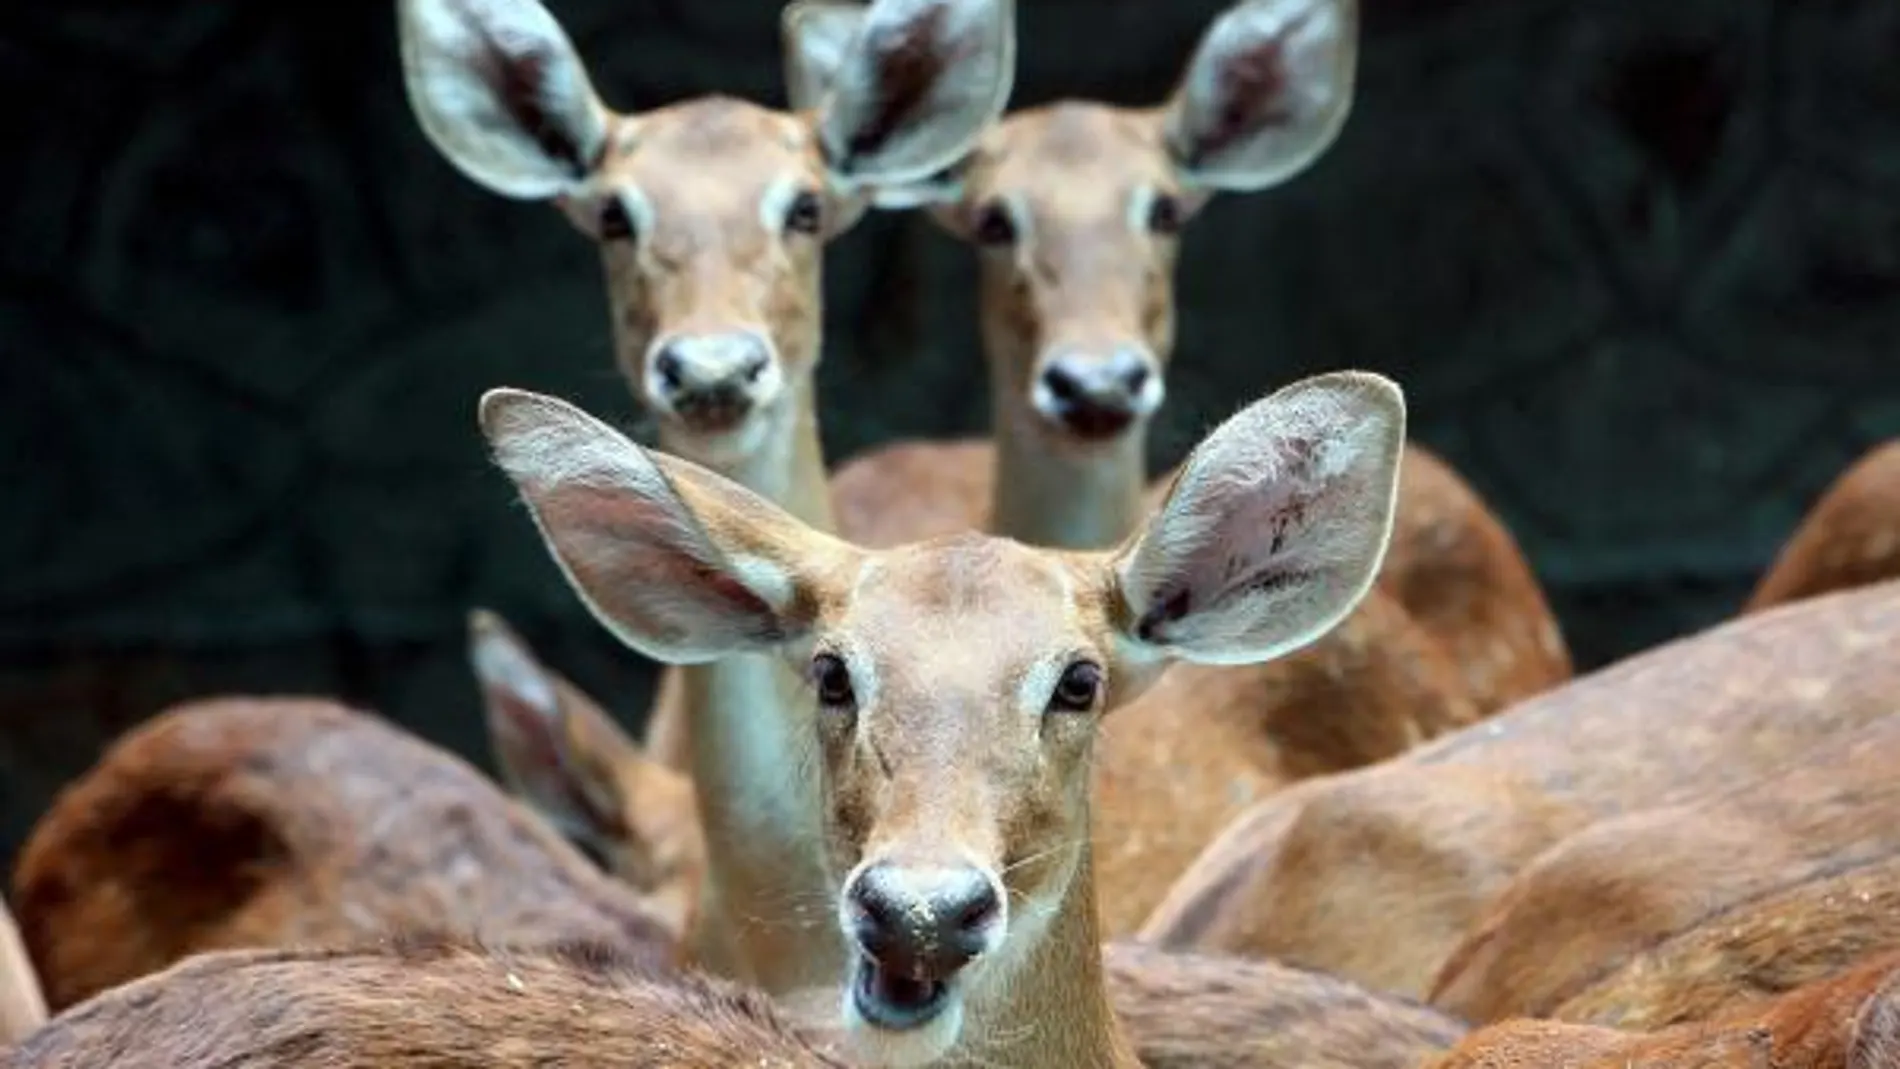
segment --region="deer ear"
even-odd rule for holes
[[[581,60],[561,27],[537,0],[398,0],[400,49],[406,91],[414,115],[430,142],[464,175],[500,195],[523,199],[547,199],[569,193],[587,179],[604,153],[610,116],[595,94]]]
[[[1186,180],[1205,189],[1240,192],[1260,190],[1290,178],[1313,162],[1335,140],[1349,113],[1355,84],[1358,22],[1357,0],[1245,0],[1218,17],[1203,37],[1163,118],[1165,140],[1174,164]]]
[[[817,108],[836,80],[849,48],[864,22],[868,7],[854,0],[794,0],[781,13],[781,33],[789,111],[802,112]]]
[[[578,408],[560,400],[520,390],[488,390],[480,403],[480,422],[496,461],[520,491],[546,544],[576,593],[603,625],[630,647],[658,661],[675,664],[704,663],[739,652],[762,652],[799,637],[809,624],[815,601],[810,580],[830,554],[850,548],[815,531],[744,488],[689,462],[650,453]]]
[[[863,10],[859,27],[837,63],[816,115],[818,135],[834,178],[843,185],[902,187],[931,178],[969,153],[984,130],[1004,112],[1014,82],[1015,38],[1014,0],[876,0]]]
[[[1402,392],[1390,380],[1368,372],[1339,372],[1305,379],[1256,402],[1217,427],[1182,465],[1160,510],[1110,561],[1129,647],[1142,661],[1169,657],[1209,664],[1258,663],[1295,651],[1325,634],[1359,603],[1379,570],[1390,535],[1406,421]]]
[[[637,756],[637,746],[598,708],[576,700],[577,693],[539,662],[525,642],[495,614],[479,609],[470,614],[469,655],[485,707],[489,741],[505,786],[566,835],[604,848],[625,835],[625,803],[619,786],[619,763],[630,754]]]

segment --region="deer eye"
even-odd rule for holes
[[[973,230],[974,238],[978,244],[986,246],[1001,246],[1013,243],[1017,237],[1016,225],[1005,205],[1000,202],[992,201],[984,206],[978,213]]]
[[[817,235],[821,232],[823,224],[823,207],[817,195],[809,191],[800,191],[789,204],[784,224],[786,231],[811,235]]]
[[[633,225],[624,205],[618,198],[608,198],[601,208],[598,225],[599,240],[606,242],[632,239],[634,232]]]
[[[1087,712],[1093,709],[1102,684],[1102,671],[1097,665],[1085,661],[1071,664],[1064,671],[1052,693],[1048,707],[1050,712]]]
[[[1178,234],[1182,226],[1182,216],[1180,203],[1177,198],[1163,194],[1157,194],[1151,202],[1147,224],[1150,231],[1157,234],[1168,235]]]
[[[820,653],[814,657],[811,666],[811,678],[821,704],[829,708],[847,708],[855,704],[855,694],[849,671],[842,659],[830,653]]]

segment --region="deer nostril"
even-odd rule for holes
[[[1000,902],[987,881],[983,881],[973,896],[955,906],[952,916],[952,925],[965,935],[977,934],[995,920],[999,912]]]
[[[1122,377],[1125,387],[1130,394],[1139,394],[1145,386],[1151,373],[1145,364],[1138,364],[1131,367],[1124,372]]]
[[[1044,383],[1049,392],[1056,400],[1066,403],[1073,403],[1081,397],[1084,391],[1083,385],[1079,378],[1062,364],[1058,363],[1050,366],[1044,373]]]
[[[679,391],[683,382],[683,362],[676,349],[669,345],[661,350],[655,358],[655,371],[663,388],[670,392]]]
[[[744,367],[742,372],[744,380],[747,384],[756,384],[769,366],[770,362],[768,357],[762,353],[752,357]]]

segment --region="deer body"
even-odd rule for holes
[[[1751,783],[1695,799],[1594,824],[1545,851],[1509,884],[1446,962],[1433,987],[1433,1002],[1469,1020],[1488,1023],[1509,1016],[1546,1017],[1609,972],[1645,973],[1650,989],[1665,991],[1653,968],[1630,968],[1658,944],[1705,924],[1733,930],[1738,912],[1804,884],[1824,881],[1879,861],[1900,862],[1900,776],[1900,718],[1888,718],[1799,755],[1796,761]],[[1789,937],[1776,955],[1783,960],[1778,980],[1800,975],[1790,963],[1809,962],[1821,946],[1878,947],[1880,931],[1816,942],[1808,926],[1788,917]],[[1722,969],[1719,959],[1696,969],[1697,983],[1706,985]],[[1732,987],[1759,990],[1737,978]],[[1627,1011],[1647,1017],[1642,1006]]]
[[[1869,451],[1838,477],[1809,512],[1760,581],[1742,611],[1760,611],[1798,599],[1900,577],[1900,441],[1891,441]]]
[[[1871,955],[1842,971],[1762,1003],[1740,1007],[1711,1020],[1651,1031],[1623,1031],[1602,1027],[1538,1020],[1512,1020],[1473,1032],[1456,1049],[1427,1063],[1424,1069],[1516,1069],[1532,1066],[1572,1069],[1882,1069],[1900,1062],[1900,954]]]
[[[843,986],[846,1045],[856,1057],[891,1065],[1135,1066],[1138,1062],[1105,983],[1091,863],[1089,757],[1098,717],[1144,692],[1174,660],[1241,665],[1296,651],[1336,625],[1369,590],[1388,536],[1405,410],[1398,389],[1375,375],[1343,373],[1295,383],[1233,417],[1195,451],[1157,514],[1118,549],[1089,552],[1058,551],[971,533],[885,550],[868,550],[821,533],[703,467],[640,448],[567,403],[515,390],[492,390],[482,401],[482,428],[570,581],[606,626],[645,654],[676,663],[728,651],[774,651],[810,679],[809,705],[790,713],[813,740],[822,769],[823,862],[832,876],[836,929],[848,952]],[[1446,1021],[1411,1033],[1408,1061],[1444,1042]],[[683,560],[702,562],[696,578],[663,588],[650,577],[677,574]]]
[[[584,938],[621,947],[623,955],[658,964],[674,958],[674,938],[630,890],[602,874],[543,823],[514,803],[467,763],[366,714],[318,700],[231,698],[180,705],[144,723],[115,742],[95,767],[63,791],[33,829],[14,873],[15,904],[25,942],[55,1011],[201,950],[365,941],[423,925],[478,936],[544,941]]]
[[[864,28],[836,57],[840,91],[793,115],[718,96],[631,116],[602,104],[571,41],[537,0],[398,0],[406,86],[417,120],[436,147],[466,176],[505,196],[551,201],[602,248],[620,369],[658,422],[661,448],[707,465],[825,530],[831,523],[813,392],[820,347],[821,246],[861,216],[876,184],[918,181],[955,159],[1004,108],[1014,76],[1014,12],[1009,0],[880,0],[864,10]],[[667,686],[693,725],[689,764],[698,798],[721,798],[720,806],[698,805],[707,865],[689,943],[696,961],[780,993],[836,971],[837,941],[802,908],[821,894],[822,874],[812,866],[817,829],[800,817],[815,811],[804,738],[783,732],[784,718],[759,713],[801,701],[802,681],[769,658],[741,653],[678,663],[679,678]],[[810,12],[795,4],[785,15],[787,32]]]
[[[0,1053],[4,1069],[419,1069],[449,1066],[524,1069],[843,1069],[800,1036],[764,996],[701,977],[655,972],[611,946],[580,941],[502,949],[446,939],[413,936],[377,947],[238,950],[205,954],[103,993],[64,1012],[13,1050]]]
[[[1708,630],[1638,655],[1382,765],[1298,785],[1248,810],[1206,849],[1142,928],[1142,938],[1166,947],[1270,957],[1334,972],[1381,989],[1421,997],[1446,956],[1509,880],[1538,854],[1589,823],[1749,782],[1816,746],[1892,716],[1900,669],[1889,653],[1900,636],[1900,581],[1811,600]]]

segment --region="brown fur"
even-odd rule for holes
[[[41,1025],[46,1019],[47,1011],[39,980],[20,937],[19,930],[9,910],[0,903],[0,1048],[15,1042]]]
[[[408,938],[377,948],[234,950],[201,955],[106,992],[63,1013],[27,1042],[0,1057],[4,1069],[496,1069],[838,1069],[791,1027],[764,996],[706,978],[656,973],[615,946],[584,942],[501,950],[431,938]]]
[[[1841,474],[1816,503],[1778,555],[1742,610],[1756,612],[1798,599],[1900,577],[1900,439],[1871,449]]]
[[[1477,1023],[1513,1016],[1551,1016],[1557,1007],[1610,972],[1629,972],[1658,945],[1709,925],[1732,932],[1737,914],[1806,884],[1827,882],[1843,872],[1900,853],[1900,774],[1900,717],[1875,722],[1833,743],[1817,746],[1763,779],[1688,801],[1596,824],[1550,848],[1513,880],[1447,960],[1432,988],[1432,1002]],[[1785,917],[1782,959],[1827,959],[1800,918]],[[1721,986],[1727,960],[1699,961],[1685,978],[1700,986]],[[1668,996],[1668,985],[1653,962],[1637,970],[1645,986]],[[1858,939],[1839,932],[1825,946],[1850,950],[1880,934],[1866,931]],[[1757,986],[1730,975],[1728,986]],[[1627,1011],[1645,1016],[1647,1007],[1629,1007]]]
[[[1345,981],[1268,962],[1172,953],[1131,943],[1111,943],[1105,949],[1106,980],[1116,1015],[1133,1039],[1137,1055],[1146,1069],[1412,1069],[1424,1054],[1449,1047],[1467,1031],[1464,1024],[1423,1005],[1369,991]]]
[[[1299,780],[1376,763],[1478,719],[1443,656],[1397,603],[1375,588],[1339,627],[1314,645],[1279,661],[1239,668],[1177,665],[1151,690],[1103,723],[1094,766],[1096,865],[1105,938],[1133,933],[1198,855],[1235,817],[1265,797]]]
[[[1196,861],[1141,930],[1143,937],[1166,946],[1279,958],[1403,994],[1422,996],[1437,969],[1493,896],[1538,853],[1590,822],[1746,782],[1810,748],[1895,713],[1900,665],[1891,652],[1900,637],[1900,581],[1820,598],[1726,624],[1631,658],[1382,765],[1299,785],[1243,813]]]
[[[1900,858],[1891,853],[1874,861],[1854,862],[1711,914],[1705,922],[1664,939],[1591,978],[1554,1007],[1553,1016],[1560,1019],[1646,1030],[1707,1018],[1731,1006],[1749,1002],[1812,982],[1867,954],[1900,947]]]
[[[117,740],[95,767],[63,791],[31,832],[14,875],[15,901],[25,941],[55,1011],[201,950],[355,942],[405,928],[428,926],[509,940],[583,938],[616,943],[644,960],[670,960],[674,941],[629,890],[603,875],[543,823],[513,804],[468,764],[371,716],[320,700],[230,698],[178,705]]]
[[[1740,1007],[1713,1020],[1647,1033],[1541,1020],[1513,1020],[1474,1032],[1452,1051],[1427,1063],[1426,1069],[1890,1069],[1900,1057],[1900,955],[1886,954],[1863,961],[1839,975],[1815,981],[1768,1002]]]

